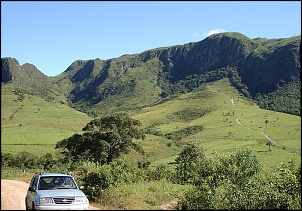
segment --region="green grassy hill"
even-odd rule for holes
[[[41,98],[31,95],[19,93],[8,84],[1,87],[1,149],[2,153],[6,153],[17,154],[18,152],[27,151],[39,155],[44,154],[47,152],[54,153],[55,151],[54,147],[57,141],[59,141],[76,133],[80,133],[82,128],[92,119],[85,114],[77,111],[69,107],[64,104],[48,102]]]
[[[147,141],[142,144],[154,153],[158,154],[153,156],[154,163],[175,161],[174,160],[177,153],[172,153],[173,150],[177,151],[180,147],[174,148],[185,143],[194,142],[201,143],[206,149],[209,155],[213,152],[226,153],[242,147],[250,147],[261,162],[266,167],[270,167],[283,163],[289,162],[291,158],[300,164],[301,156],[301,117],[262,109],[252,102],[240,96],[236,89],[232,87],[227,79],[223,79],[218,81],[204,85],[200,89],[193,92],[181,95],[170,101],[148,108],[144,108],[139,114],[133,115],[133,118],[140,120],[145,128],[152,128],[154,134],[161,134],[161,136],[151,135],[149,138],[154,144],[152,148]],[[166,134],[180,133],[196,126],[202,126],[202,130],[193,133],[188,135],[186,133],[181,139],[176,141],[163,138]],[[268,141],[261,133],[263,129],[270,137],[282,146],[272,145],[270,149],[266,144]],[[241,123],[250,128],[256,131],[256,133],[239,125],[235,120],[240,117]],[[233,97],[234,105],[230,102]],[[158,159],[159,153],[161,159]]]
[[[193,92],[178,95],[169,100],[129,113],[131,117],[141,121],[143,129],[148,133],[145,140],[136,140],[142,145],[146,152],[145,158],[134,152],[125,156],[131,159],[146,159],[151,161],[151,165],[173,162],[181,150],[181,146],[186,143],[193,142],[201,143],[209,155],[215,151],[221,153],[226,153],[242,147],[250,147],[263,165],[267,168],[283,163],[288,162],[293,159],[299,164],[301,159],[301,117],[262,109],[252,102],[242,97],[230,83],[228,79],[223,79],[218,81],[205,84]],[[17,93],[7,84],[2,88],[1,97],[1,142],[2,152],[14,154],[23,151],[28,151],[38,155],[48,152],[55,153],[55,143],[76,133],[81,133],[81,129],[92,119],[86,115],[63,104],[44,101],[38,97]],[[268,140],[259,132],[264,131],[281,146],[272,145],[269,152]],[[255,131],[253,131],[241,126],[235,121],[240,118],[241,123]]]

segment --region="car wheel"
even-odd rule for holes
[[[28,206],[27,199],[25,199],[25,206],[26,210],[30,210]]]
[[[32,210],[36,210],[34,202],[32,204]]]

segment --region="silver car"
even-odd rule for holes
[[[27,210],[84,210],[88,209],[89,201],[85,194],[81,191],[85,188],[82,186],[78,187],[74,179],[71,175],[63,173],[56,173],[46,172],[44,173],[36,173],[33,177],[30,183],[25,199],[25,205]]]

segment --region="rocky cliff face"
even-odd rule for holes
[[[3,58],[1,59],[2,65],[2,82],[8,82],[10,81],[16,84],[27,86],[43,87],[44,86],[49,85],[49,78],[39,70],[33,65],[28,63],[26,63],[21,66],[18,61],[14,58],[6,57],[8,58]]]
[[[275,90],[280,82],[280,81],[284,81],[289,82],[295,80],[299,80],[301,75],[300,54],[300,44],[301,40],[300,39],[294,39],[288,42],[284,40],[280,40],[280,42],[285,42],[286,44],[279,43],[274,46],[268,46],[266,51],[263,51],[259,53],[254,51],[244,60],[238,65],[238,71],[243,81],[249,88],[250,92],[255,93],[267,93]],[[260,47],[266,47],[265,45]]]
[[[17,77],[18,78],[23,77],[21,76],[25,73],[23,71],[22,73],[21,67],[19,64],[19,62],[14,58],[3,58],[1,59],[2,65],[2,82],[15,81]]]
[[[202,42],[198,43],[192,51],[191,56],[192,54],[192,67],[197,70],[202,68],[202,72],[212,69],[217,69],[228,66],[233,67],[237,66],[239,62],[243,60],[250,54],[253,49],[253,44],[249,39],[245,44],[242,40],[230,37],[226,35],[218,36],[212,36],[207,38]],[[200,64],[202,64],[200,68]]]
[[[140,55],[142,61],[152,60],[156,56],[165,66],[164,71],[168,71],[175,81],[192,74],[198,74],[228,66],[235,67],[251,53],[255,48],[258,45],[244,36],[246,43],[242,40],[228,36],[224,34],[210,36],[209,37],[200,42],[192,43],[181,46],[175,46],[161,50],[160,49],[147,51]]]
[[[252,93],[263,92],[269,92],[275,89],[280,80],[284,80],[288,82],[296,78],[300,78],[301,69],[300,60],[300,51],[301,35],[295,38],[281,39],[278,42],[274,40],[268,40],[264,43],[252,40],[239,33],[223,33],[213,35],[197,43],[192,43],[181,46],[176,46],[160,50],[153,50],[147,51],[141,54],[141,60],[145,62],[155,57],[157,57],[165,66],[163,70],[169,73],[172,83],[189,75],[200,74],[217,69],[223,68],[228,66],[236,68],[242,80],[249,88]]]

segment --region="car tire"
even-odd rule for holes
[[[25,206],[26,210],[30,210],[27,203],[27,199],[25,199]]]
[[[32,204],[32,210],[36,210],[34,202]]]

